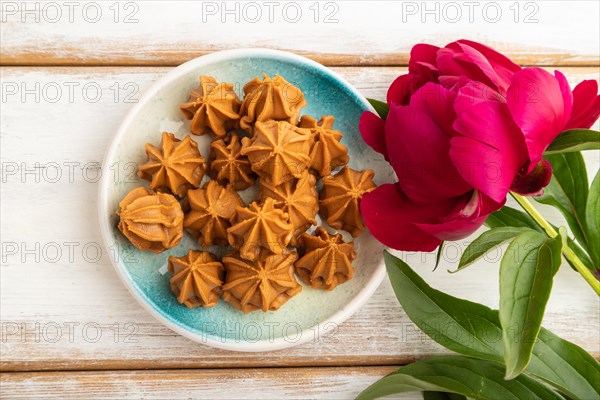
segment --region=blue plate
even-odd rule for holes
[[[271,76],[279,74],[304,92],[308,105],[301,111],[318,119],[323,115],[333,115],[336,120],[334,128],[345,133],[342,142],[348,147],[351,167],[355,169],[375,169],[375,183],[391,182],[393,173],[384,159],[363,143],[358,128],[359,115],[365,110],[372,110],[366,99],[345,80],[329,69],[313,61],[290,53],[264,49],[242,49],[218,52],[192,60],[176,68],[154,84],[126,116],[106,153],[99,190],[99,216],[102,235],[110,254],[114,254],[113,264],[120,278],[136,299],[157,319],[173,330],[196,341],[218,348],[242,351],[263,351],[279,349],[310,341],[335,331],[340,324],[364,304],[380,284],[385,274],[382,256],[382,246],[366,231],[354,242],[358,256],[354,263],[355,273],[354,278],[329,292],[304,286],[301,293],[291,299],[276,312],[253,312],[246,315],[221,300],[217,306],[208,309],[198,308],[190,309],[178,303],[170,288],[166,264],[169,255],[183,256],[198,244],[186,234],[180,245],[161,254],[140,251],[131,245],[117,228],[118,219],[115,214],[120,200],[135,186],[145,186],[149,182],[136,178],[137,164],[145,160],[144,143],[159,143],[162,131],[174,132],[179,139],[189,134],[189,123],[180,112],[178,105],[187,100],[190,90],[198,85],[198,76],[203,75],[213,76],[219,81],[233,83],[241,99],[243,85],[264,72]],[[201,152],[206,158],[211,137],[206,136],[192,136],[199,144]],[[252,189],[242,195],[247,200],[253,196]],[[352,238],[344,233],[345,241]]]

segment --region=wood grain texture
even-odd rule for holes
[[[210,370],[193,370],[88,372],[4,373],[0,379],[0,384],[3,397],[15,399],[25,399],[38,398],[42,392],[45,399],[78,399],[93,396],[105,399],[188,399],[192,398],[213,399],[257,399],[261,398],[286,399],[352,399],[369,385],[395,369],[391,367],[368,367],[366,368],[298,368]],[[401,399],[422,399],[420,393],[409,393],[404,395],[389,397]]]
[[[437,1],[428,3],[417,1],[322,1],[278,2],[160,1],[99,2],[82,2],[70,7],[58,2],[37,2],[29,4],[5,1],[3,5],[0,62],[4,65],[175,65],[217,50],[247,47],[266,47],[293,51],[328,65],[407,65],[411,46],[421,41],[441,45],[463,37],[493,45],[524,65],[599,65],[600,30],[597,19],[600,8],[596,1],[470,2]]]
[[[0,368],[5,371],[262,367],[396,365],[446,351],[418,330],[399,307],[387,279],[363,308],[328,336],[322,332],[305,345],[271,353],[239,353],[217,350],[181,337],[154,320],[134,300],[120,282],[101,243],[96,216],[97,176],[104,151],[123,117],[132,104],[122,102],[133,91],[125,85],[133,83],[139,92],[130,98],[134,99],[171,68],[41,68],[19,68],[5,67],[0,69],[4,95],[0,128],[2,172],[1,225],[3,249],[0,280],[2,336]],[[577,274],[565,267],[559,271],[543,325],[559,335],[582,346],[596,357],[600,357],[599,300]],[[445,270],[456,266],[458,248],[466,245],[469,239],[447,248],[442,266],[432,273],[435,254],[404,254],[407,259],[433,286],[452,294],[496,307],[498,303],[497,283],[498,263],[483,261],[456,275],[449,275]],[[334,69],[369,97],[384,98],[387,86],[404,68],[340,67]],[[565,72],[572,83],[598,76],[597,68],[566,68]],[[81,88],[92,82],[100,88],[100,98],[96,101],[92,91],[85,96]],[[591,172],[598,170],[598,154],[591,151],[587,159]],[[117,374],[109,376],[124,380],[138,375]],[[63,87],[59,100],[49,90]],[[557,222],[556,215],[544,208],[545,214]],[[9,375],[7,381],[26,375]],[[15,84],[18,91],[10,96]],[[74,87],[71,94],[65,87]],[[56,180],[58,170],[63,175]]]

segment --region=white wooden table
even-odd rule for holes
[[[384,98],[388,84],[405,70],[411,45],[425,41],[441,45],[463,37],[491,44],[523,64],[562,69],[573,85],[584,79],[599,79],[599,6],[597,1],[516,2],[389,2],[216,2],[20,2],[2,1],[1,46],[1,243],[1,398],[243,398],[350,398],[383,375],[412,360],[447,352],[413,326],[397,303],[387,279],[361,310],[330,335],[291,349],[269,353],[238,353],[216,350],[181,337],[153,320],[132,298],[117,278],[100,238],[96,213],[97,185],[103,153],[122,118],[147,87],[179,63],[220,49],[257,46],[290,50],[330,66],[357,87],[366,97]],[[558,274],[543,325],[600,358],[599,300],[576,273],[565,267]],[[447,250],[442,266],[432,273],[434,254],[409,255],[410,263],[432,285],[449,293],[496,307],[498,262],[481,262],[454,276],[445,271],[457,264],[456,248],[466,246],[468,239]],[[591,173],[598,169],[598,154],[586,155]],[[402,398],[421,398],[417,393]]]

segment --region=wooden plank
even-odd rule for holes
[[[3,67],[0,72],[4,95],[0,125],[2,179],[0,224],[3,245],[14,244],[17,248],[3,249],[0,285],[0,311],[2,328],[0,369],[5,371],[99,369],[229,368],[270,366],[396,365],[446,351],[417,329],[399,307],[387,279],[361,310],[329,336],[320,336],[301,346],[271,353],[239,353],[216,350],[177,335],[154,320],[136,303],[117,278],[105,250],[96,262],[95,250],[102,248],[96,220],[96,169],[113,133],[132,104],[124,102],[125,95],[133,93],[126,85],[130,82],[139,93],[132,95],[134,99],[170,68],[21,68]],[[579,276],[567,267],[558,272],[544,325],[559,335],[582,346],[596,357],[600,356],[598,299]],[[434,254],[406,255],[410,263],[434,286],[455,295],[496,307],[498,300],[496,278],[499,265],[483,261],[456,275],[448,275],[445,270],[456,266],[456,247],[448,247],[446,261],[433,273]],[[387,86],[404,68],[340,67],[335,69],[368,96],[384,99]],[[565,68],[564,72],[572,83],[599,76],[597,68]],[[85,95],[81,88],[90,82],[99,86],[101,95],[96,102],[93,91]],[[598,169],[598,153],[589,151],[590,174]],[[56,100],[50,89],[62,88],[62,95]],[[5,91],[15,83],[19,92]],[[543,211],[557,222],[556,215]],[[464,248],[467,240],[455,244]],[[56,180],[56,169],[63,174]],[[66,87],[74,87],[71,95]],[[115,91],[120,95],[115,103]],[[62,253],[56,261],[57,250]]]
[[[329,65],[407,65],[409,50],[415,43],[426,42],[441,45],[463,37],[487,43],[508,54],[523,65],[597,65],[600,32],[597,17],[600,11],[598,1],[574,1],[499,2],[487,1],[478,2],[356,1],[282,2],[153,1],[64,3],[60,2],[3,2],[0,62],[5,65],[176,65],[198,56],[218,50],[248,47],[265,47],[293,51]]]
[[[39,397],[43,392],[44,399],[78,399],[92,396],[105,399],[127,399],[131,398],[158,399],[188,399],[192,398],[213,399],[247,398],[252,399],[305,399],[309,398],[328,399],[353,399],[369,385],[396,368],[390,367],[366,367],[361,368],[298,368],[211,370],[198,370],[83,372],[13,373],[5,373],[0,377],[0,381],[3,397],[15,399]],[[421,393],[409,393],[391,398],[422,399]]]

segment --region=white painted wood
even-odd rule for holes
[[[7,370],[183,368],[198,367],[369,365],[399,364],[446,351],[416,329],[398,305],[387,279],[366,306],[329,337],[323,337],[299,347],[271,353],[245,354],[215,350],[181,337],[158,324],[137,304],[118,280],[105,250],[97,263],[95,249],[102,248],[96,217],[95,163],[99,163],[113,133],[132,104],[123,102],[123,95],[137,88],[141,92],[170,68],[21,68],[3,67],[0,71],[3,99],[0,126],[0,160],[2,164],[1,213],[2,254],[0,287],[1,295],[0,310],[2,329],[0,368]],[[582,346],[596,357],[600,356],[599,320],[600,302],[580,276],[563,266],[556,278],[544,325],[559,335]],[[454,276],[445,272],[457,263],[454,247],[446,249],[447,260],[433,273],[434,254],[409,255],[410,264],[433,286],[450,293],[495,307],[498,303],[497,264],[481,262]],[[353,68],[334,68],[367,96],[383,98],[389,82],[404,70],[400,68]],[[566,68],[565,72],[572,83],[589,78],[597,78],[598,70],[594,68]],[[340,379],[339,383],[351,393],[365,386],[371,375],[366,380]],[[35,89],[37,84],[41,91],[37,102],[34,90],[21,99],[22,89]],[[590,169],[598,170],[598,156],[588,158]],[[50,89],[63,88],[62,96],[55,102]],[[102,88],[98,102],[92,102],[95,84]],[[119,88],[120,98],[115,102],[115,82]],[[72,101],[64,87],[73,87]],[[132,387],[146,390],[132,379]],[[57,248],[63,253],[54,263]],[[57,166],[63,176],[56,180]],[[68,258],[70,247],[74,250],[72,260]],[[35,389],[36,377],[28,379]],[[69,165],[73,166],[73,179],[69,175]],[[115,380],[130,376],[115,374]],[[90,93],[81,92],[86,83]],[[19,93],[10,94],[15,84]]]
[[[0,180],[0,233],[2,246],[0,268],[0,371],[50,371],[1,373],[0,388],[3,398],[69,398],[94,397],[111,398],[351,398],[399,364],[446,351],[414,327],[397,303],[387,278],[369,302],[330,336],[320,336],[303,346],[271,353],[235,353],[212,349],[179,336],[153,320],[131,297],[116,276],[101,243],[96,218],[96,181],[102,156],[113,132],[140,93],[170,68],[0,68]],[[421,41],[440,45],[464,37],[493,45],[522,64],[588,66],[595,68],[562,68],[573,84],[583,79],[599,79],[598,52],[600,46],[599,5],[598,1],[491,1],[469,2],[373,1],[297,1],[302,16],[297,23],[290,22],[296,8],[291,2],[275,1],[274,22],[269,22],[267,2],[178,1],[66,2],[41,2],[1,1],[0,6],[0,65],[175,65],[202,54],[226,48],[268,47],[294,51],[329,65],[406,65],[410,46]],[[578,275],[564,266],[558,273],[543,325],[600,357],[600,302]],[[456,248],[466,246],[466,240],[446,248],[446,261],[433,273],[434,254],[404,255],[433,287],[495,307],[498,302],[497,263],[480,262],[457,275],[445,273],[456,265]],[[384,98],[387,86],[403,68],[348,68],[334,68],[369,97]],[[590,174],[599,169],[599,153],[586,154]],[[540,207],[553,222],[561,222],[553,209]],[[259,22],[251,23],[254,3],[263,15]],[[337,22],[325,23],[324,18],[334,10]],[[210,368],[195,370],[161,370],[165,368]],[[97,4],[102,16],[93,23]],[[399,398],[421,399],[418,393]],[[502,10],[499,20],[494,23],[496,9]],[[239,11],[224,15],[224,7]],[[110,370],[56,372],[52,370]],[[457,9],[463,15],[454,23]],[[98,248],[104,253],[95,261]]]
[[[416,42],[428,42],[441,45],[460,38],[468,38],[493,45],[515,57],[520,63],[553,65],[558,64],[597,65],[600,31],[598,23],[599,5],[597,1],[428,1],[273,1],[137,1],[115,2],[37,2],[3,1],[1,48],[2,62],[14,64],[120,64],[173,65],[205,53],[224,48],[267,47],[290,50],[332,65],[364,64],[395,65],[406,63],[409,50]]]
[[[353,399],[369,385],[395,368],[387,367],[367,367],[365,368],[329,368],[206,370],[137,371],[55,373],[24,373],[4,374],[0,379],[3,395],[15,399],[25,399],[38,396],[43,392],[46,399],[76,399],[93,396],[105,399],[188,399],[192,398],[205,399],[262,399],[266,398],[281,399]],[[387,398],[391,399],[422,399],[421,393],[408,393]]]

